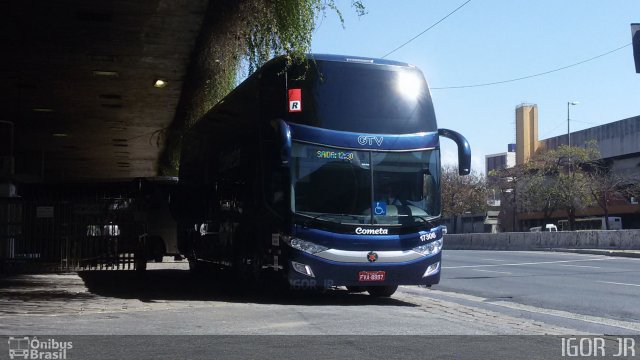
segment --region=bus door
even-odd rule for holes
[[[216,245],[216,260],[222,261],[230,265],[234,256],[234,244],[239,241],[238,236],[238,228],[241,221],[244,209],[243,193],[245,189],[244,182],[237,180],[230,181],[220,181],[218,191],[220,196],[219,201],[219,209],[217,218],[219,222],[219,236]]]

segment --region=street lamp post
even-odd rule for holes
[[[578,102],[573,102],[569,101],[571,102],[567,102],[567,130],[568,140],[568,144],[569,148],[571,146],[570,131],[570,106],[573,105],[577,105],[580,103]]]

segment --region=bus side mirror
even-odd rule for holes
[[[446,129],[438,129],[438,135],[448,138],[452,140],[457,144],[458,149],[458,153],[459,175],[467,175],[470,173],[471,161],[471,151],[470,146],[468,142],[465,137],[458,133],[452,130]]]
[[[291,151],[292,147],[291,140],[291,133],[290,128],[283,119],[277,119],[275,122],[278,141],[277,142],[279,145],[279,151],[280,165],[288,168],[291,157]]]

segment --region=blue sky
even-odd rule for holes
[[[630,23],[640,23],[640,0],[473,0],[444,21],[386,58],[414,64],[422,70],[431,88],[487,83],[522,77],[555,69],[585,60],[631,43]],[[640,115],[640,74],[635,73],[632,48],[628,47],[586,63],[546,75],[504,84],[462,89],[431,89],[440,127],[453,129],[465,135],[471,144],[473,154],[472,169],[484,172],[484,155],[504,152],[515,137],[514,110],[521,103],[537,103],[539,111],[539,133],[541,139],[567,133],[567,101],[579,101],[579,105],[571,107],[571,131],[582,129]],[[317,23],[311,52],[380,57],[426,29],[466,1],[406,0],[391,1],[362,0],[369,12],[360,19],[350,7],[350,1],[336,0],[345,18],[344,30],[340,25],[337,15],[329,13]],[[444,163],[456,164],[455,145],[446,139],[442,146]]]

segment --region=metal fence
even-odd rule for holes
[[[92,270],[132,270],[136,268],[136,253],[140,255],[144,245],[146,231],[144,222],[136,218],[136,213],[127,207],[131,204],[131,199],[124,197],[95,197],[85,198],[36,200],[20,198],[0,198],[0,273],[17,272],[34,272]]]

